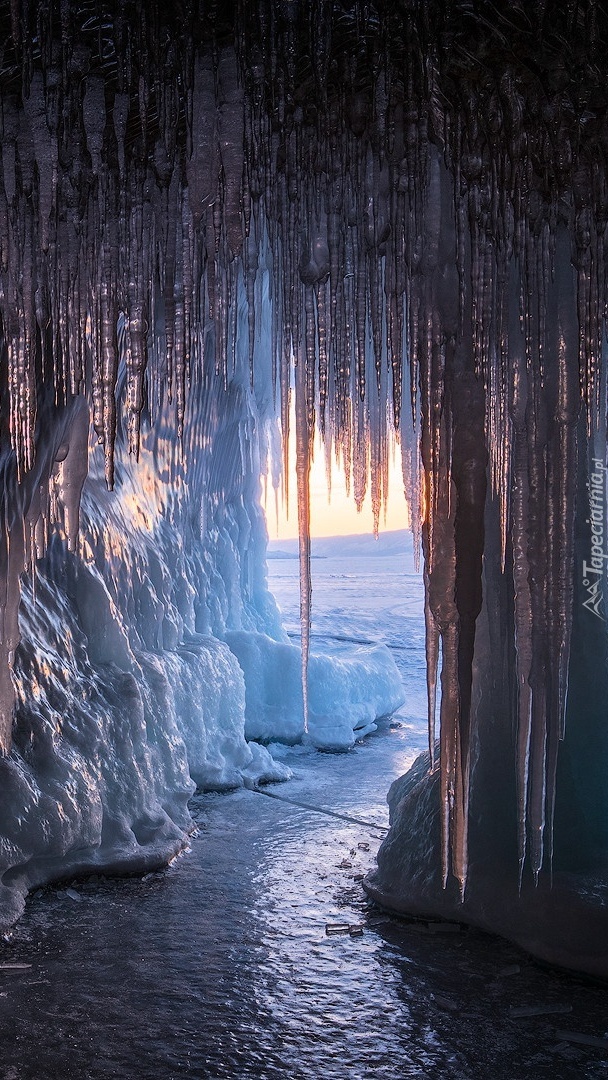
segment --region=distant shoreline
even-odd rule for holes
[[[412,533],[407,530],[396,530],[380,533],[376,538],[373,533],[351,534],[341,536],[313,537],[311,541],[311,557],[314,559],[342,557],[371,557],[393,556],[411,554],[413,549]],[[290,560],[297,559],[299,555],[299,543],[297,538],[270,540],[268,544],[267,560]]]

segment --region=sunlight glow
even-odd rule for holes
[[[341,536],[357,534],[370,534],[373,530],[373,514],[369,489],[359,513],[352,492],[347,495],[345,474],[342,467],[333,460],[331,474],[331,496],[329,496],[324,452],[319,440],[316,441],[310,480],[311,514],[311,535],[318,537]],[[269,486],[267,498],[262,500],[267,517],[269,539],[288,539],[298,537],[295,459],[295,448],[292,441],[290,452],[289,505],[285,506],[279,492],[277,513],[274,491]],[[381,512],[379,528],[380,532],[410,528],[408,505],[405,498],[399,447],[396,447],[389,464],[389,498],[386,510]]]

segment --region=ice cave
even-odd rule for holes
[[[97,869],[140,872],[170,859],[186,842],[191,792],[286,779],[288,772],[266,748],[273,738],[343,749],[398,703],[402,688],[390,657],[378,648],[362,667],[308,655],[311,592],[308,482],[315,431],[348,474],[355,502],[370,488],[377,522],[385,499],[389,443],[398,437],[414,537],[424,571],[429,750],[390,791],[392,824],[366,888],[388,910],[460,919],[505,936],[546,961],[608,977],[608,544],[606,506],[606,324],[608,296],[608,12],[594,0],[230,0],[42,0],[12,0],[0,6],[0,254],[2,513],[0,532],[0,928],[16,922],[29,889]],[[289,643],[267,585],[261,484],[285,490],[289,442],[296,448],[302,647]]]

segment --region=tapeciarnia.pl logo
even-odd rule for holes
[[[588,484],[590,513],[588,521],[591,529],[591,552],[589,561],[583,559],[583,584],[586,594],[583,605],[587,610],[605,622],[603,585],[608,555],[606,548],[606,465],[602,459],[592,458],[593,470],[590,475]]]

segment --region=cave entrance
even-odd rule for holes
[[[229,639],[245,675],[245,737],[268,746],[273,758],[292,770],[294,783],[255,789],[278,800],[354,823],[380,825],[367,849],[371,860],[388,826],[387,795],[392,782],[407,773],[418,756],[428,749],[424,598],[420,537],[412,533],[412,520],[419,520],[418,431],[412,428],[412,410],[404,409],[396,431],[386,385],[375,395],[371,389],[364,402],[369,414],[349,433],[330,421],[335,400],[324,415],[319,392],[314,395],[314,423],[298,411],[298,384],[293,374],[280,408],[269,408],[268,385],[257,372],[264,364],[272,312],[265,306],[256,324],[256,362],[253,385],[265,425],[260,430],[260,504],[268,525],[267,577],[254,603],[262,632],[250,649],[232,634]],[[300,532],[310,539],[310,582],[312,589],[309,653],[306,676],[307,706],[303,708],[302,653],[306,654],[306,617],[302,615],[302,598],[308,588],[300,557]],[[371,335],[365,352],[371,387],[375,384]],[[352,387],[345,404],[360,414],[363,405]],[[300,481],[302,443],[306,449],[307,486]],[[274,617],[265,585],[279,608],[280,618]],[[307,491],[307,507],[302,511],[302,490]],[[261,291],[269,299],[269,286]]]
[[[424,588],[421,570],[417,566],[407,504],[402,495],[401,461],[394,454],[389,464],[389,494],[381,531],[374,536],[370,490],[358,512],[341,468],[332,468],[330,496],[322,449],[318,444],[310,481],[312,612],[311,643],[308,677],[310,737],[319,749],[345,750],[376,730],[400,733],[394,757],[395,776],[406,771],[417,755],[428,747],[424,625]],[[277,601],[288,638],[297,646],[301,639],[297,516],[280,506],[275,519],[269,512],[268,586]],[[342,700],[332,699],[332,664],[336,672],[334,694],[342,695]],[[388,776],[384,796],[392,776]]]

